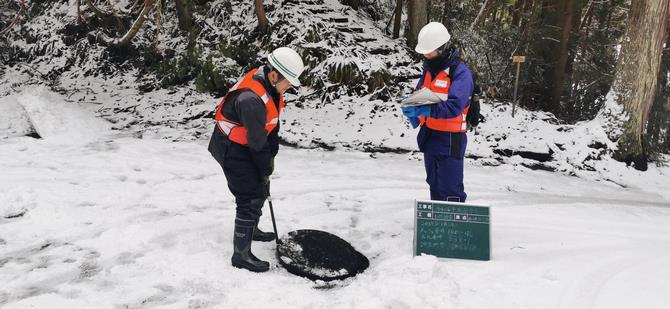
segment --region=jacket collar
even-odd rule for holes
[[[434,77],[441,72],[452,66],[460,61],[459,52],[457,48],[453,47],[449,47],[442,52],[435,60],[424,60],[424,71],[427,71]]]
[[[254,73],[253,79],[261,83],[266,90],[268,94],[272,97],[276,105],[279,104],[280,97],[275,87],[271,85],[268,78],[268,74],[270,71],[269,67],[265,66],[260,66],[255,74]]]

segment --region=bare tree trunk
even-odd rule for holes
[[[81,0],[76,0],[76,7],[77,17],[76,21],[77,25],[81,24],[82,23],[81,10]]]
[[[670,153],[670,79],[670,64],[668,64],[666,67],[667,74],[665,80],[666,81],[665,85],[661,85],[665,94],[664,99],[667,99],[664,108],[666,115],[666,120],[664,125],[666,130],[665,139],[664,144],[662,149],[667,153]],[[669,63],[670,63],[670,20],[669,19],[667,27],[666,36],[666,43],[664,51],[666,58],[666,63]]]
[[[517,28],[520,26],[520,22],[522,13],[522,10],[525,0],[516,0],[516,1],[512,9],[512,18],[511,22],[512,26]]]
[[[471,30],[476,26],[479,20],[486,9],[488,5],[489,0],[485,0],[480,9],[477,15],[472,23],[469,28]]]
[[[403,5],[403,0],[396,0],[397,2],[394,14],[395,16],[394,21],[393,34],[393,38],[398,38],[400,34],[400,30],[402,17]]]
[[[178,19],[179,28],[184,31],[189,32],[193,26],[192,9],[192,0],[175,0],[175,3]]]
[[[589,1],[586,6],[586,8],[583,15],[580,20],[579,30],[581,30],[585,23],[585,21],[590,20],[590,19],[593,14],[592,6],[593,0],[589,0]]]
[[[415,44],[417,39],[418,34],[420,30],[423,26],[427,24],[427,11],[426,0],[408,0],[407,4],[408,6],[408,13],[409,29],[406,33],[408,44],[411,46]]]
[[[144,23],[147,17],[154,5],[156,0],[145,0],[143,9],[131,27],[125,35],[121,39],[117,39],[114,45],[121,47],[127,45],[136,35]]]
[[[258,21],[258,28],[261,33],[268,33],[269,29],[269,21],[267,18],[264,7],[263,2],[263,0],[255,0],[255,10]]]
[[[558,56],[557,61],[553,68],[553,80],[552,84],[553,88],[552,97],[552,106],[558,110],[564,95],[564,90],[569,87],[565,86],[566,80],[565,78],[568,73],[568,61],[572,53],[569,49],[572,33],[572,28],[575,11],[575,0],[565,0],[562,4],[563,6],[561,12],[561,22],[560,24],[562,29],[558,51]]]
[[[158,1],[156,6],[155,15],[154,17],[155,21],[156,28],[155,37],[154,48],[158,49],[158,47],[160,43],[160,32],[162,13],[162,7],[163,1],[161,0],[156,0]]]
[[[532,14],[533,15],[535,0],[524,0],[524,2],[522,12],[521,24],[521,28],[523,28],[524,24],[528,24],[531,19]]]
[[[665,47],[661,60],[661,68],[658,75],[657,94],[650,112],[646,128],[645,139],[646,145],[649,145],[651,151],[655,151],[663,153],[670,153],[670,74],[670,25],[667,27]]]
[[[536,0],[538,6],[535,10],[537,14],[534,18],[527,21],[525,27],[533,30],[531,35],[530,31],[526,36],[530,57],[526,69],[528,73],[526,82],[522,91],[521,102],[523,105],[531,109],[538,109],[546,111],[553,111],[551,96],[551,83],[553,76],[552,72],[553,67],[557,60],[557,55],[556,51],[558,48],[560,33],[558,14],[559,7],[555,0]]]
[[[450,25],[448,16],[449,10],[449,4],[450,6],[449,0],[444,0],[444,4],[442,16],[441,20],[442,24],[446,26],[448,28],[446,29],[451,29],[451,25]]]
[[[426,0],[426,20],[427,22],[431,20],[431,13],[433,5],[433,0]]]
[[[488,18],[489,16],[488,10],[486,10],[484,16],[483,21],[484,25],[486,25],[488,21],[491,20],[494,23],[492,24],[496,24],[498,12],[499,12],[499,8],[497,3],[493,2],[490,3],[492,11],[490,19]]]
[[[620,56],[617,62],[615,78],[609,97],[615,101],[608,103],[598,116],[604,118],[603,123],[611,140],[617,142],[618,148],[614,155],[616,159],[633,165],[637,170],[646,170],[649,153],[643,142],[644,128],[646,124],[649,111],[653,103],[656,92],[663,45],[666,39],[666,32],[670,8],[670,0],[633,0],[623,41]]]

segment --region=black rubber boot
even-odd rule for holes
[[[267,242],[274,241],[275,239],[275,233],[273,232],[265,232],[261,231],[256,224],[253,235],[253,240],[256,241]]]
[[[264,272],[269,270],[269,263],[261,260],[254,256],[251,250],[251,245],[254,229],[257,223],[255,220],[246,220],[237,218],[235,219],[234,240],[234,252],[231,259],[232,265],[238,268],[243,268],[255,272]]]

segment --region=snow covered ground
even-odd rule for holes
[[[492,205],[492,261],[485,262],[434,258],[430,256],[412,257],[413,199],[428,197],[421,156],[281,148],[272,187],[279,233],[305,228],[321,229],[341,236],[370,258],[371,266],[365,273],[332,288],[323,288],[276,267],[260,275],[231,267],[234,203],[220,168],[206,150],[206,141],[174,143],[147,135],[138,140],[129,133],[113,131],[82,109],[53,107],[57,99],[47,100],[48,94],[27,95],[10,99],[24,108],[20,116],[6,118],[16,122],[29,117],[44,139],[11,136],[0,140],[0,308],[507,308],[667,308],[670,285],[670,168],[653,167],[645,173],[619,167],[616,182],[531,170],[515,165],[483,166],[467,159],[465,183],[470,202]],[[253,252],[276,265],[273,243],[254,243]],[[261,228],[271,230],[269,212],[266,208]],[[5,111],[12,110],[4,100]]]

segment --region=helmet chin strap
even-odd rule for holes
[[[437,49],[437,51],[440,53],[438,54],[443,54],[449,49],[450,43],[448,42],[444,44]]]

